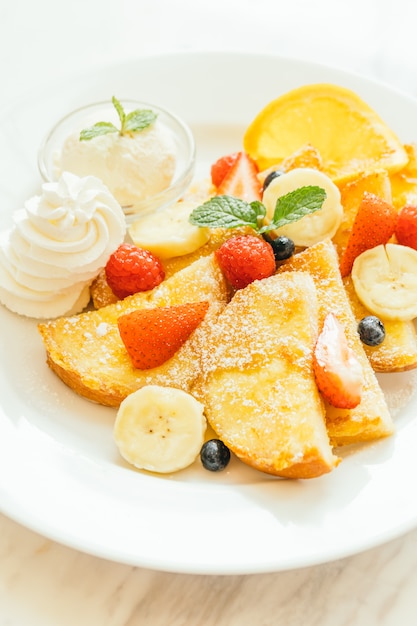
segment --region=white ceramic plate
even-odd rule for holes
[[[320,563],[356,553],[400,535],[417,524],[417,500],[414,495],[417,478],[417,400],[412,397],[415,378],[413,373],[390,375],[380,378],[394,412],[397,430],[395,437],[345,453],[343,463],[330,475],[315,480],[295,482],[271,479],[233,460],[227,470],[216,475],[203,470],[197,463],[186,471],[164,478],[131,470],[120,459],[111,438],[115,410],[97,406],[76,396],[48,370],[35,322],[26,320],[0,309],[0,508],[5,514],[48,537],[91,554],[126,563],[170,571],[225,574],[276,571]],[[240,148],[243,129],[269,100],[303,83],[332,82],[354,89],[395,129],[403,141],[417,141],[417,102],[386,87],[333,69],[294,60],[253,55],[206,53],[144,58],[67,81],[34,95],[4,113],[0,121],[0,225],[2,229],[10,224],[12,211],[20,207],[25,198],[39,190],[40,180],[36,165],[37,149],[46,131],[63,115],[75,107],[112,97],[142,99],[171,109],[191,125],[196,135],[200,175],[206,175],[210,161],[226,152]]]

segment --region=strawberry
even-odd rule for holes
[[[393,206],[374,194],[365,192],[352,226],[346,248],[340,259],[340,270],[343,278],[351,272],[354,260],[363,252],[378,245],[387,243],[390,238],[394,233],[397,223],[398,215]]]
[[[258,169],[254,161],[244,152],[239,152],[234,163],[230,168],[217,189],[217,195],[225,195],[234,196],[249,202],[256,200],[261,200],[261,187],[260,182],[257,177]]]
[[[240,153],[231,153],[233,154],[226,155],[218,159],[211,167],[211,181],[215,187],[219,187],[224,178],[231,168],[235,163]]]
[[[326,317],[315,347],[313,355],[313,367],[317,386],[321,394],[329,404],[338,408],[350,409],[360,404],[363,380],[362,368],[354,353],[348,345],[345,333],[341,324],[333,313],[329,313]]]
[[[186,341],[204,318],[209,305],[205,300],[200,302],[171,306],[137,310],[119,317],[118,322],[119,333],[134,366],[139,369],[150,369],[160,366],[172,357]]]
[[[265,278],[272,275],[275,271],[276,265],[274,254],[272,246],[263,239],[252,235],[231,237],[215,251],[215,255],[220,266],[226,278],[234,288],[239,289],[243,288],[255,280]]]
[[[117,249],[110,257],[105,267],[105,271],[107,282],[113,292],[118,298],[122,299],[137,292],[151,290],[163,281],[165,274],[161,261],[149,251],[139,248],[132,244],[125,243],[120,245]]]
[[[396,237],[399,244],[407,246],[417,250],[417,206],[407,205],[401,209],[398,216],[398,220],[395,232]]]

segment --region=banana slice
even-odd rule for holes
[[[263,195],[263,202],[267,210],[267,219],[272,220],[278,198],[302,186],[318,186],[325,189],[327,196],[320,210],[305,216],[297,221],[273,231],[277,237],[283,235],[293,240],[296,246],[307,247],[334,236],[341,222],[343,214],[340,192],[338,188],[326,174],[311,168],[296,168],[273,179],[266,189]]]
[[[384,320],[397,321],[409,321],[417,317],[417,251],[409,247],[396,244],[389,243],[377,246],[362,253],[355,259],[352,270],[352,280],[358,298],[369,311]]]
[[[210,230],[193,225],[188,221],[192,210],[197,206],[195,202],[179,201],[172,206],[135,221],[130,227],[128,232],[135,245],[150,251],[160,258],[165,259],[184,255],[195,251],[207,242],[210,236]]]
[[[175,472],[192,464],[198,456],[204,441],[204,436],[206,429],[206,420],[203,414],[203,405],[188,393],[179,389],[154,385],[148,385],[129,395],[120,405],[114,427],[114,439],[121,455],[131,464],[138,468],[160,473]]]

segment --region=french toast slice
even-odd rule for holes
[[[312,478],[329,472],[339,463],[331,449],[325,423],[325,409],[315,382],[312,366],[312,354],[318,331],[318,306],[314,282],[307,273],[287,273],[256,281],[237,292],[219,316],[216,325],[211,328],[206,340],[206,350],[202,354],[201,375],[192,392],[204,402],[206,418],[217,434],[242,461],[260,471],[279,476],[295,478]]]
[[[212,229],[208,241],[202,246],[193,252],[183,255],[166,259],[163,262],[166,279],[190,265],[202,257],[210,256],[217,249],[228,239],[234,236],[248,234],[253,234],[253,230],[249,227],[241,227],[236,229],[220,228]],[[91,297],[95,308],[99,308],[117,302],[118,298],[113,293],[107,282],[104,269],[102,270],[93,282],[90,288]]]
[[[405,205],[408,204],[415,205],[417,202],[417,146],[416,142],[411,144],[405,144],[404,147],[408,157],[408,162],[402,170],[390,175],[392,194],[392,200],[395,208],[399,210]]]
[[[406,371],[417,367],[417,335],[415,326],[413,321],[406,322],[398,321],[383,320],[386,334],[383,342],[378,346],[372,346],[362,345],[375,372],[385,373]],[[371,315],[369,311],[360,301],[357,295],[350,275],[343,279],[345,289],[350,301],[351,307],[357,323],[366,316]]]
[[[393,321],[384,320],[386,335],[384,342],[375,347],[364,346],[365,351],[375,371],[387,373],[403,371],[417,367],[417,333],[413,322]],[[393,179],[399,181],[395,187],[397,195],[400,182],[404,179],[404,175],[399,173],[394,175],[390,178],[386,170],[376,170],[369,173],[365,173],[343,186],[341,190],[341,200],[344,211],[343,220],[333,239],[339,258],[345,249],[357,211],[365,193],[373,193],[389,203],[394,201]],[[365,316],[372,314],[361,303],[356,293],[350,275],[343,280],[357,323]]]
[[[335,248],[331,241],[327,240],[319,243],[290,258],[281,265],[278,272],[299,271],[309,272],[315,282],[319,306],[319,325],[321,326],[327,313],[333,312],[344,327],[348,342],[361,365],[364,379],[361,403],[355,409],[339,409],[326,403],[326,424],[332,445],[339,446],[367,441],[387,436],[393,433],[394,427],[386,401],[358,334],[356,321],[340,274],[338,258]]]
[[[217,264],[212,255],[200,259],[163,282],[153,290],[136,294],[97,310],[85,312],[73,317],[64,317],[37,325],[47,352],[47,363],[60,379],[81,396],[104,405],[117,407],[127,395],[147,384],[156,384],[176,387],[188,391],[199,373],[198,355],[202,348],[201,342],[206,328],[212,325],[229,298],[228,287]],[[120,337],[117,322],[120,316],[140,308],[161,307],[203,300],[209,301],[210,305],[204,320],[174,356],[159,367],[147,370],[139,370],[134,368]]]

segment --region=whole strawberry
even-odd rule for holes
[[[399,244],[407,246],[417,250],[417,206],[409,205],[405,205],[399,213],[395,234]]]
[[[218,262],[226,278],[235,289],[242,289],[255,280],[266,278],[274,274],[276,267],[275,257],[271,245],[261,238],[250,235],[245,236],[238,236],[228,239],[215,253]]]
[[[106,279],[113,292],[118,298],[122,299],[137,292],[151,290],[164,280],[165,274],[161,261],[149,251],[139,248],[132,244],[125,243],[120,245],[116,251],[110,257],[105,268]]]

